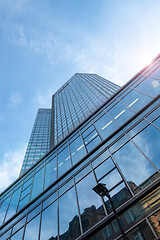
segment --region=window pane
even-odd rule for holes
[[[99,120],[95,122],[95,125],[102,138],[104,139],[106,138],[111,134],[117,129],[117,126],[107,114],[106,114],[102,116]]]
[[[58,177],[59,177],[64,174],[67,170],[71,168],[71,162],[69,152],[69,148],[67,147],[58,154]]]
[[[108,111],[108,114],[120,125],[121,125],[126,122],[129,118],[133,116],[134,112],[132,111],[123,104],[120,102],[118,102],[113,108]]]
[[[94,178],[93,173],[91,173],[87,176],[75,186],[77,186],[78,197],[80,208],[81,217],[82,221],[83,230],[85,231],[102,219],[105,215],[103,208],[101,198],[91,189],[96,186],[96,182]]]
[[[85,156],[86,152],[81,136],[80,136],[70,144],[71,158],[72,156],[73,165],[75,164]]]
[[[150,95],[154,97],[155,96],[159,94],[160,92],[160,81],[155,79],[150,78],[150,77],[147,78],[140,84],[135,88]]]
[[[113,156],[118,164],[122,172],[126,178],[126,179],[132,188],[136,189],[137,188],[138,190],[138,185],[139,185],[149,177],[155,172],[155,170],[151,164],[148,161],[135,146],[132,142],[129,142],[125,145],[113,155]]]
[[[22,239],[23,235],[24,228],[23,228],[11,237],[11,240],[17,240],[20,239],[18,240]]]
[[[56,162],[56,158],[55,158],[49,162],[46,166],[45,173],[45,188],[47,188],[52,183],[56,180],[57,176],[57,169]]]
[[[60,232],[61,238],[59,239],[76,239],[80,234],[80,228],[79,221],[77,204],[75,190],[76,189],[72,188],[59,199],[59,216]]]
[[[7,210],[7,215],[5,221],[7,220],[16,213],[16,211],[18,203],[19,197],[20,197],[21,187],[13,193],[12,196],[8,211]]]
[[[98,145],[101,141],[100,137],[98,136],[90,142],[86,147],[88,151],[89,152]]]
[[[12,197],[7,198],[4,202],[3,202],[1,207],[0,210],[0,226],[2,224],[7,210],[9,202],[10,202],[10,198]]]
[[[40,171],[35,174],[33,182],[33,186],[32,191],[31,200],[35,198],[36,196],[42,192],[43,188],[44,172],[44,166]]]
[[[40,219],[40,215],[39,215],[36,217],[26,225],[24,240],[38,240],[39,227]]]
[[[115,170],[114,170],[107,175],[102,179],[99,181],[101,182],[105,184],[106,184],[107,189],[109,190],[118,183],[122,180],[122,179],[118,171],[117,170],[116,168]]]
[[[57,202],[55,202],[46,209],[42,212],[42,217],[41,230],[40,239],[42,240],[51,239],[52,237],[56,239],[57,233]]]
[[[26,218],[24,217],[23,219],[16,224],[13,228],[12,235],[14,233],[24,225],[25,223]]]
[[[115,167],[115,166],[111,158],[109,158],[97,168],[95,170],[95,174],[96,172],[97,179],[99,179],[108,172]]]
[[[147,96],[144,94],[135,90],[132,90],[127,96],[122,99],[123,104],[124,103],[137,112],[142,108],[148,103],[152,100],[152,98],[148,96]]]
[[[159,130],[152,125],[150,125],[146,128],[135,137],[134,136],[133,140],[137,145],[146,155],[154,164],[159,170],[160,168],[160,163],[159,159],[160,153],[160,130]]]

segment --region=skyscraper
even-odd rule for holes
[[[38,109],[37,115],[35,121],[22,166],[20,176],[24,173],[49,151],[51,149],[66,137],[70,133],[81,123],[95,111],[105,103],[107,99],[113,95],[120,87],[113,83],[95,74],[81,74],[77,73],[62,86],[52,97],[52,109]]]
[[[29,141],[28,145],[23,162],[22,168],[21,169],[20,176],[24,173],[49,151],[50,147],[50,140],[51,120],[51,109],[38,109],[37,115],[35,121],[32,131]]]
[[[51,136],[47,135],[50,140],[50,151],[32,166],[1,194],[0,220],[2,225],[0,235],[2,239],[23,239],[27,240],[38,239],[62,239],[69,240],[74,239],[103,240],[120,239],[124,236],[131,240],[152,240],[160,238],[160,169],[160,163],[159,159],[160,153],[160,71],[160,55],[152,63],[137,74],[121,88],[94,74],[76,74],[52,97],[51,129]],[[106,184],[107,194],[101,197],[92,190],[99,183]]]

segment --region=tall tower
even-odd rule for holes
[[[20,173],[20,177],[24,173],[46,154],[51,149],[65,138],[69,134],[73,131],[85,120],[94,112],[104,104],[120,87],[117,85],[95,74],[88,74],[76,73],[72,78],[67,81],[52,97],[52,109],[46,109],[42,108],[38,109],[37,115],[35,121],[29,141],[27,149],[25,155]]]
[[[38,109],[37,115],[35,121],[32,131],[29,141],[28,145],[23,162],[20,173],[20,176],[24,173],[32,166],[49,151],[50,145],[50,139],[51,119],[51,109],[44,109],[40,108],[42,109]]]
[[[51,148],[61,141],[70,133],[77,127],[94,112],[102,106],[120,87],[117,85],[95,74],[77,73],[70,78],[52,97],[52,125],[51,144]]]

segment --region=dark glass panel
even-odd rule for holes
[[[160,107],[157,107],[159,108],[155,108],[157,109],[151,113],[151,114],[146,117],[149,121],[155,120],[154,119],[158,116],[160,116]],[[151,105],[150,109],[147,109],[149,113],[149,110],[153,110],[151,109],[153,108],[158,104],[157,100],[156,103],[152,105]]]
[[[156,239],[151,230],[148,224],[145,221],[141,223],[127,234],[127,239],[130,240],[152,240],[150,239],[154,240]],[[122,238],[119,239],[122,240]]]
[[[21,229],[9,239],[13,240],[19,240],[23,239],[23,234],[24,228]]]
[[[138,186],[148,178],[154,173],[155,173],[155,169],[154,168],[148,161],[144,156],[135,146],[132,142],[129,142],[125,145],[114,154],[113,156],[118,164],[120,168],[126,179],[130,185],[133,189],[138,189]]]
[[[31,199],[31,200],[35,198],[35,197],[43,191],[43,187],[44,175],[44,167],[36,173],[34,177],[32,190]]]
[[[133,140],[137,145],[146,155],[154,164],[159,170],[160,168],[160,163],[159,159],[160,153],[160,130],[159,130],[155,127],[152,125],[150,125],[146,128],[136,136],[133,139]]]
[[[159,129],[160,127],[160,117],[159,117],[153,122]]]
[[[55,158],[49,162],[46,166],[45,171],[45,187],[44,187],[45,189],[54,182],[57,178],[57,169],[56,158]]]
[[[82,135],[83,137],[84,138],[90,134],[93,130],[95,130],[94,126],[92,124],[85,132],[84,131]],[[82,130],[83,132],[83,129]]]
[[[151,75],[151,77],[157,78],[160,79],[160,68],[156,69]]]
[[[114,207],[116,208],[118,207],[128,200],[131,196],[131,194],[128,189],[125,185],[126,184],[122,183],[119,185],[111,191],[109,193],[113,203]],[[106,207],[109,213],[113,210],[111,206],[110,202],[107,197],[104,198],[106,205]]]
[[[108,150],[104,152],[93,161],[92,164],[93,168],[94,168],[98,165],[103,161],[106,159],[107,159],[110,154],[109,154]]]
[[[65,173],[65,172],[71,168],[71,162],[70,158],[69,149],[67,146],[62,152],[58,153],[58,177],[59,177]]]
[[[109,190],[118,183],[122,180],[122,179],[117,169],[115,169],[108,174],[102,179],[99,181],[101,182],[105,184],[106,184],[107,189]]]
[[[22,191],[21,195],[21,199],[22,199],[30,193],[31,189],[31,185],[30,185]]]
[[[86,167],[78,173],[75,177],[75,181],[77,182],[91,171],[91,166],[89,165]]]
[[[18,204],[19,199],[21,191],[21,188],[23,187],[20,188],[13,193],[12,196],[8,211],[7,210],[7,215],[5,221],[7,220],[16,213],[16,211]]]
[[[90,142],[86,147],[88,151],[89,152],[97,146],[101,141],[100,137],[98,136]]]
[[[19,202],[18,211],[22,208],[29,202],[30,194],[29,194]]]
[[[19,229],[25,224],[26,217],[23,218],[23,219],[16,224],[13,228],[12,235],[14,233]]]
[[[61,197],[59,199],[59,215],[60,233],[60,239],[64,239],[68,240],[75,239],[80,235],[80,228],[79,221],[77,204],[75,190],[73,187],[72,189],[71,189]]]
[[[139,84],[136,88],[137,89],[154,97],[155,96],[159,94],[160,92],[160,81],[155,79],[153,79],[149,77],[147,78],[143,81],[143,82]]]
[[[57,199],[57,192],[54,193],[48,198],[43,202],[43,209],[49,205],[51,203]]]
[[[5,234],[0,237],[1,240],[9,240],[10,234],[11,234],[11,230],[12,229],[8,230]]]
[[[2,224],[7,210],[8,206],[8,205],[10,201],[11,196],[9,197],[3,202],[1,207],[0,210],[0,226]]]
[[[58,232],[57,225],[57,202],[55,202],[47,208],[42,212],[42,217],[41,230],[40,239],[42,240],[51,239],[53,236],[53,239],[57,239],[56,237]]]
[[[26,225],[24,240],[38,240],[39,229],[40,219],[40,215],[39,215],[36,217]]]
[[[96,172],[97,179],[99,179],[108,172],[115,167],[115,166],[111,158],[112,157],[109,158],[97,168],[95,170],[95,174]]]
[[[123,104],[120,102],[119,102],[114,106],[113,107],[113,108],[108,111],[108,114],[120,125],[124,124],[128,119],[134,115],[134,112],[132,111]]]
[[[148,103],[152,100],[152,98],[142,93],[135,90],[132,90],[127,96],[122,99],[122,102],[126,104],[126,106],[127,104],[129,108],[131,108],[137,112],[141,109]]]
[[[86,151],[81,137],[80,135],[78,138],[73,141],[70,145],[71,156],[72,158],[73,165],[77,163],[80,160],[86,155]]]
[[[59,189],[59,195],[61,195],[70,188],[74,185],[74,179],[72,178],[71,180],[66,183],[61,187]]]
[[[94,225],[99,221],[104,218],[105,215],[104,210],[102,204],[101,198],[91,189],[94,187],[95,187],[96,183],[93,173],[91,173],[88,175],[81,181],[76,185],[77,187],[78,197],[80,209],[81,216],[83,229],[85,231],[92,227]]]
[[[99,120],[95,122],[95,125],[102,138],[104,139],[106,138],[111,134],[118,128],[116,124],[112,121],[111,117],[110,117],[106,114],[102,116]]]
[[[40,212],[41,208],[41,203],[39,206],[34,209],[28,214],[27,221],[29,221]]]

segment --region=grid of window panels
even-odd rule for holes
[[[23,162],[20,174],[20,176],[24,173],[32,166],[49,151],[50,139],[50,135],[51,115],[51,109],[38,109],[37,115],[35,121],[32,131],[29,141],[25,156]]]
[[[123,206],[128,200],[140,195],[143,190],[147,188],[160,179],[160,166],[159,162],[160,150],[160,68],[158,60],[128,84],[118,93],[101,109],[95,114],[80,128],[73,134],[35,165],[33,169],[29,171],[12,186],[3,193],[1,198],[0,221],[5,224],[2,230],[1,239],[41,239],[78,239],[91,228],[96,225],[104,219],[109,217],[111,212],[111,206],[106,198],[101,198],[94,194],[92,188],[99,182],[105,183],[116,207]],[[148,239],[159,239],[151,225],[152,221],[152,215],[158,217],[160,213],[159,200],[159,187],[155,191],[149,194],[150,198],[146,204],[146,198],[132,208],[127,210],[121,220],[123,224],[131,224],[132,228],[129,233],[133,239],[140,237],[149,236]],[[96,239],[120,239],[116,234],[120,235],[115,219],[100,232]],[[155,212],[150,213],[151,207],[158,204]],[[32,202],[28,209],[25,208],[29,202]],[[137,227],[137,221],[141,221],[139,227]],[[142,222],[143,212],[146,217]],[[14,220],[10,221],[13,216],[15,216]],[[139,209],[141,214],[138,216]]]
[[[158,147],[159,143],[158,137],[160,132],[160,105],[159,100],[154,102],[150,106],[134,119],[132,123],[118,132],[109,143],[102,145],[99,149],[95,151],[64,178],[57,183],[47,192],[30,207],[26,211],[21,213],[10,225],[9,229],[3,229],[4,235],[1,239],[21,239],[22,235],[26,239],[35,239],[38,235],[40,240],[53,238],[63,239],[67,238],[75,239],[79,237],[96,224],[110,215],[112,209],[107,198],[101,198],[93,192],[92,188],[99,182],[105,183],[109,191],[116,208],[123,204],[141,192],[145,188],[160,177],[159,170],[160,167],[158,159],[160,151]],[[76,142],[79,136],[75,135],[69,143],[76,145],[74,149],[69,144],[70,153],[66,150],[68,144],[64,145],[53,153],[46,157],[45,161],[38,166],[19,183],[9,192],[4,197],[1,212],[4,216],[6,222],[11,215],[17,211],[21,210],[26,203],[26,198],[32,200],[53,182],[58,177],[57,164],[60,174],[64,163],[61,161],[70,161],[70,165],[75,159],[75,150],[79,151],[84,148],[87,153],[87,145],[91,136],[96,135],[92,126],[85,126],[82,133],[85,144],[83,148],[80,141],[78,146]],[[121,217],[123,222],[127,226],[131,223],[133,227],[137,222],[138,219],[142,225],[141,217],[152,209],[152,205],[146,204],[154,201],[154,206],[160,203],[159,197],[160,191],[159,187],[151,194],[148,195],[148,201],[146,197],[125,212]],[[117,223],[115,220],[101,230],[102,237],[99,239],[108,239],[116,234],[120,234]],[[147,224],[143,229],[149,229],[151,232],[149,236],[154,236],[145,218],[142,224]],[[135,225],[135,231],[130,232],[131,236],[135,236],[142,233],[138,231]],[[154,157],[151,152],[147,149],[155,146]],[[85,152],[81,153],[81,158],[85,156]],[[149,222],[150,214],[147,219]],[[69,167],[67,162],[66,167]]]
[[[53,108],[54,112],[54,117],[55,137],[54,141],[55,145],[59,142],[71,132],[76,127],[84,120],[89,116],[110,98],[120,87],[117,85],[95,74],[77,73],[54,95],[54,104]]]

